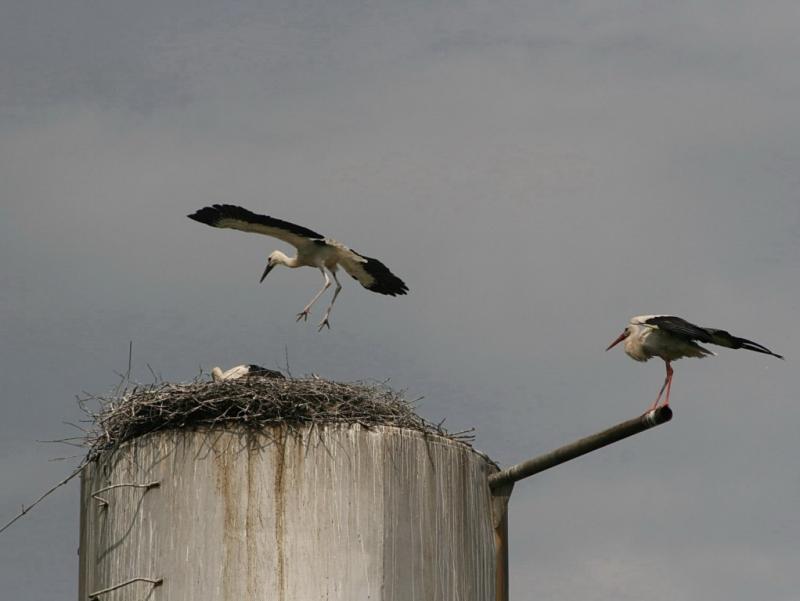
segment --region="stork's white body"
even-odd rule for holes
[[[734,336],[724,330],[697,326],[679,317],[667,315],[640,315],[632,318],[623,332],[606,350],[624,341],[624,352],[636,361],[644,362],[654,357],[659,357],[666,362],[666,377],[655,402],[652,406],[651,410],[657,406],[665,389],[666,393],[664,405],[669,404],[673,372],[671,362],[684,357],[693,357],[700,358],[716,354],[700,345],[696,341],[715,344],[736,349],[740,348],[774,356],[782,359],[783,357],[752,341]]]
[[[297,316],[297,320],[306,320],[313,305],[332,284],[331,277],[336,284],[336,290],[319,326],[319,330],[326,326],[330,327],[329,318],[333,305],[342,287],[336,275],[339,266],[370,291],[392,296],[405,295],[409,288],[379,260],[363,256],[339,242],[321,235],[307,228],[268,216],[256,214],[235,205],[215,205],[201,209],[188,217],[213,227],[226,228],[272,236],[290,244],[297,249],[297,256],[290,257],[278,250],[271,253],[261,278],[261,282],[277,264],[292,268],[310,266],[320,270],[325,282],[322,288]]]
[[[666,361],[674,361],[681,358],[688,357],[700,358],[716,354],[711,351],[702,347],[691,340],[674,334],[657,326],[648,324],[647,321],[658,317],[669,317],[661,315],[646,315],[632,318],[629,324],[630,333],[624,340],[624,350],[627,355],[636,361],[645,362],[654,357],[659,357]]]

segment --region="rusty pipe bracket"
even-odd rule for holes
[[[125,487],[140,488],[144,488],[146,492],[152,488],[156,488],[160,486],[160,480],[148,483],[121,483],[108,486],[91,493],[91,497],[98,501],[100,507],[104,509],[108,507],[109,501],[99,496],[100,493],[117,488]]]
[[[153,589],[163,584],[163,578],[154,579],[141,577],[138,577],[94,592],[88,595],[88,601],[97,601],[100,595],[122,588],[136,582],[146,582],[151,584]]]

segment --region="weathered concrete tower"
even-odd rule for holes
[[[362,427],[358,424],[315,424],[289,429],[281,425],[254,430],[240,426],[164,430],[135,437],[101,453],[83,471],[81,493],[80,600],[147,601],[491,601],[497,595],[497,562],[489,476],[497,470],[491,462],[465,444],[444,437],[391,426]]]

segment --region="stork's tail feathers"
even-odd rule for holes
[[[746,339],[733,336],[728,332],[724,330],[708,329],[707,330],[711,336],[713,343],[722,346],[735,349],[744,349],[773,356],[783,360],[785,358],[781,355],[777,354],[762,345]]]

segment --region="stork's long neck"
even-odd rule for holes
[[[630,335],[625,339],[624,346],[625,353],[634,360],[639,361],[646,361],[650,359],[652,355],[645,350],[645,341],[647,337],[652,331],[650,328],[637,324],[630,324],[632,331]]]
[[[280,251],[275,251],[273,255],[275,261],[281,264],[290,268],[296,268],[302,266],[299,262],[298,257],[290,257],[286,255]]]

